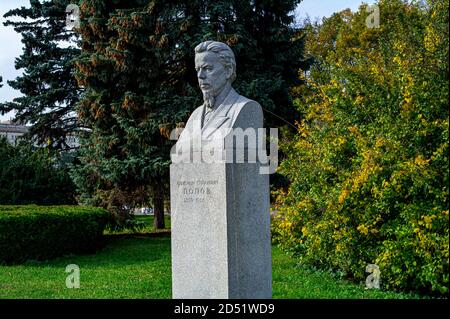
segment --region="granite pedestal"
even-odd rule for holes
[[[269,202],[269,175],[259,174],[260,163],[177,163],[170,166],[172,249],[172,284],[173,298],[225,299],[246,298],[271,298],[272,290],[271,248]]]

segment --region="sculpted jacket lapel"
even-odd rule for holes
[[[202,138],[207,139],[211,135],[225,123],[229,118],[227,115],[230,109],[235,103],[239,96],[237,92],[232,88],[229,93],[223,102],[218,108],[217,110],[206,124],[202,129],[202,133],[205,132],[205,136],[204,134]],[[203,119],[205,110],[203,110],[202,121],[203,123]]]

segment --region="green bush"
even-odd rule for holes
[[[110,214],[102,208],[74,206],[44,206],[29,205],[25,206],[0,206],[0,263],[16,263],[25,261],[29,259],[38,260],[48,259],[66,254],[93,252],[102,245],[103,232]]]
[[[294,141],[285,143],[283,150],[287,156],[279,171],[290,179],[291,186],[277,193],[278,212],[273,224],[274,239],[283,248],[299,256],[302,263],[323,269],[331,270],[363,283],[368,275],[365,271],[367,264],[377,264],[381,272],[382,288],[412,290],[430,294],[444,295],[448,293],[449,277],[449,156],[448,61],[449,39],[445,35],[448,28],[448,0],[428,1],[426,6],[398,0],[380,0],[381,27],[371,29],[366,26],[367,12],[363,6],[356,14],[346,10],[325,20],[323,24],[310,26],[306,47],[317,59],[306,79],[307,85],[296,102],[305,119],[298,126],[298,134]]]
[[[68,165],[60,157],[55,154],[51,154],[47,149],[34,147],[27,140],[20,140],[19,144],[14,146],[9,144],[4,136],[0,136],[0,205],[26,205],[30,204],[45,205],[71,205],[76,204],[75,195],[75,187],[70,178]],[[70,157],[66,153],[65,158]]]

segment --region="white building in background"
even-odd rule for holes
[[[0,136],[5,136],[7,140],[10,144],[15,145],[18,143],[18,138],[28,132],[29,128],[28,126],[12,124],[8,121],[4,122],[0,122]],[[66,143],[69,149],[74,149],[79,147],[79,143],[77,137],[72,134],[66,137]]]
[[[18,138],[24,134],[28,132],[28,127],[21,125],[17,125],[11,124],[7,122],[0,122],[0,136],[5,136],[7,140],[10,144],[15,145],[17,142]]]

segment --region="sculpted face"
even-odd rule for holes
[[[197,74],[199,85],[202,91],[204,96],[211,96],[214,98],[222,91],[225,86],[230,80],[231,75],[231,71],[227,68],[220,62],[216,53],[208,51],[204,51],[206,52],[197,53],[195,57],[195,66]]]

